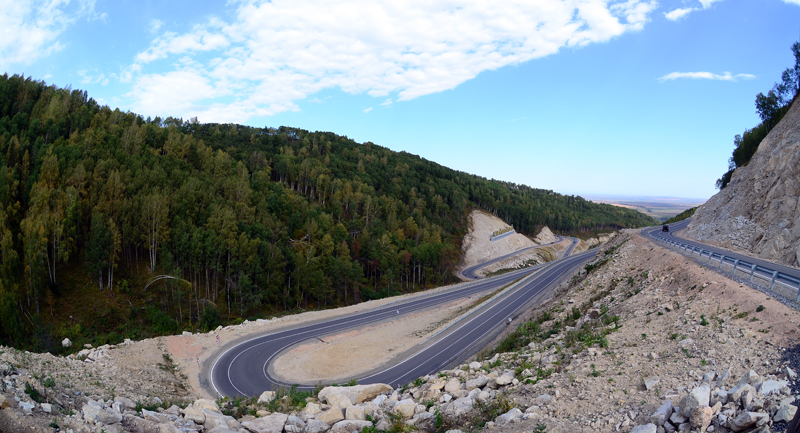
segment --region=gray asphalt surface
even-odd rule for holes
[[[691,218],[688,219],[669,225],[669,232],[663,232],[661,227],[645,230],[645,234],[650,237],[663,239],[669,241],[679,242],[697,248],[712,252],[712,260],[717,261],[723,256],[726,264],[732,266],[737,259],[739,260],[738,269],[749,271],[753,264],[757,265],[755,273],[765,278],[771,278],[773,271],[777,271],[782,273],[789,277],[779,276],[776,280],[793,287],[797,287],[800,280],[800,270],[796,268],[781,265],[747,256],[685,238],[680,238],[672,234],[684,229],[689,225]],[[710,256],[707,252],[703,254],[703,260],[707,260]]]
[[[457,298],[490,292],[541,269],[536,275],[526,279],[512,290],[481,308],[472,312],[405,360],[385,370],[357,379],[359,383],[388,383],[393,385],[404,384],[418,377],[438,371],[469,357],[481,349],[483,344],[501,333],[507,325],[508,318],[514,317],[532,301],[547,291],[595,256],[596,251],[589,251],[564,259],[502,275],[466,285],[462,288],[390,305],[370,311],[258,337],[237,344],[225,350],[215,361],[210,370],[210,391],[221,396],[235,396],[240,395],[259,396],[263,391],[291,385],[280,382],[269,374],[269,364],[280,352],[291,346],[311,338],[316,338],[342,330],[389,319],[398,315],[434,307]],[[313,389],[316,384],[299,384],[301,389]]]

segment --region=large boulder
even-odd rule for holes
[[[234,418],[212,410],[210,409],[202,409],[202,411],[205,416],[205,421],[204,426],[208,431],[218,427],[222,427],[237,430],[241,428],[240,423]]]
[[[286,421],[284,429],[286,433],[302,433],[305,427],[305,422],[299,416],[289,415]]]
[[[344,396],[354,405],[366,401],[374,399],[378,395],[387,393],[393,390],[392,386],[385,384],[372,384],[368,385],[359,385],[344,387],[326,387],[321,390],[318,395],[319,400],[330,403],[328,397],[332,395],[339,396]]]
[[[317,414],[321,412],[321,409],[319,405],[315,403],[311,402],[308,402],[302,412],[305,417],[307,418],[311,417],[315,417],[316,415]]]
[[[366,414],[365,407],[361,406],[350,406],[346,408],[345,415],[345,420],[366,420]]]
[[[150,411],[142,408],[142,416],[146,419],[158,423],[166,423],[170,421],[166,416],[162,415],[157,412]]]
[[[788,404],[786,405],[781,405],[773,418],[773,421],[778,422],[783,421],[788,423],[793,419],[797,410],[797,406],[792,405]]]
[[[242,426],[252,433],[282,433],[288,417],[288,414],[274,413],[268,416],[242,422]]]
[[[98,425],[107,425],[119,423],[123,419],[122,415],[112,410],[107,409],[97,404],[89,404],[84,405],[82,409],[84,420]]]
[[[174,425],[169,423],[165,423],[163,424],[158,424],[158,433],[185,433],[181,429]],[[228,429],[228,432],[218,429],[217,429],[212,433],[239,433],[235,431]]]
[[[511,423],[523,417],[523,412],[517,408],[513,408],[502,415],[498,416],[495,420],[495,424],[498,426],[503,426]]]
[[[664,404],[657,409],[650,417],[650,423],[654,424],[658,427],[663,426],[665,422],[669,419],[671,415],[673,410],[673,406],[671,400],[667,399]]]
[[[477,388],[483,388],[488,383],[489,379],[486,375],[479,375],[478,377],[466,381],[466,391],[470,391]]]
[[[193,406],[193,404],[191,404],[185,408],[181,411],[183,414],[185,419],[190,420],[197,424],[202,425],[204,424],[206,419],[205,415],[202,410]]]
[[[763,395],[767,396],[774,393],[780,393],[782,388],[788,385],[788,381],[782,380],[765,380],[759,389],[759,393]]]
[[[452,394],[453,393],[459,390],[460,390],[461,384],[460,380],[457,378],[451,378],[446,384],[444,388],[445,392]]]
[[[211,410],[216,412],[220,412],[220,409],[218,405],[215,401],[207,399],[199,399],[194,402],[193,405],[196,408],[201,410],[206,409]]]
[[[114,401],[121,404],[125,409],[135,409],[137,404],[130,399],[125,397],[115,397]]]
[[[706,427],[710,425],[712,418],[713,414],[713,410],[707,406],[702,407],[696,407],[692,409],[692,413],[690,419],[690,423],[692,427],[701,431],[705,431]]]
[[[321,420],[317,419],[309,419],[306,423],[305,429],[305,433],[322,433],[327,431],[330,429],[330,425]]]
[[[456,400],[452,402],[445,408],[444,413],[449,417],[453,418],[457,418],[471,411],[473,407],[474,401],[468,397],[464,397]]]
[[[730,421],[730,429],[735,432],[740,432],[754,426],[759,426],[765,424],[769,419],[768,414],[764,413],[749,412],[745,411],[735,418]]]
[[[363,429],[367,427],[371,427],[373,425],[371,421],[353,420],[344,420],[339,422],[338,422],[332,426],[330,432],[333,433],[352,433],[359,432]]]
[[[686,396],[681,400],[679,405],[682,415],[687,418],[690,418],[692,414],[692,410],[696,407],[705,407],[709,406],[710,392],[710,387],[706,384],[704,384],[695,388]]]
[[[276,396],[276,392],[274,391],[264,391],[260,396],[258,400],[257,399],[257,403],[264,404],[268,404],[274,400]]]
[[[396,403],[393,410],[396,413],[403,416],[405,419],[409,419],[413,417],[415,413],[417,405],[413,399],[406,399],[400,401]]]
[[[511,384],[514,378],[514,376],[513,372],[510,372],[506,371],[499,377],[495,379],[495,383],[499,386],[503,386]]]
[[[332,406],[329,410],[317,415],[316,414],[316,419],[321,421],[328,425],[332,425],[336,423],[345,419],[342,409],[337,406]]]

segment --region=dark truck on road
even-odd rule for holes
[[[662,232],[669,232],[669,225],[665,224],[662,227]]]

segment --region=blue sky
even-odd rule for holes
[[[555,0],[502,2],[409,0],[404,2],[213,1],[0,0],[0,73],[23,74],[61,86],[85,89],[99,102],[147,116],[198,117],[201,122],[233,122],[256,126],[290,126],[332,132],[421,156],[457,170],[571,194],[600,194],[707,198],[715,193],[714,181],[726,170],[734,135],[759,123],[753,106],[756,93],[768,91],[793,60],[789,46],[800,38],[800,0]]]

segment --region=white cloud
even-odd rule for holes
[[[674,10],[670,12],[665,12],[664,14],[667,19],[674,21],[676,21],[684,17],[693,11],[697,10],[697,8],[680,8]]]
[[[127,96],[137,98],[141,108],[145,113],[162,113],[163,117],[175,114],[187,113],[187,115],[198,110],[196,102],[226,95],[226,90],[212,86],[207,78],[200,73],[193,71],[174,71],[163,75],[155,74],[141,77]]]
[[[188,52],[199,52],[219,49],[228,45],[228,41],[225,36],[218,34],[213,34],[204,29],[197,29],[196,32],[183,35],[178,35],[172,32],[167,32],[161,37],[154,40],[151,47],[147,50],[138,54],[135,59],[138,64],[146,64],[156,60],[165,58],[172,54],[182,54]]]
[[[392,104],[393,102],[394,101],[390,98],[384,101],[384,102],[379,105],[383,106],[388,106]]]
[[[738,74],[734,75],[729,72],[726,72],[720,75],[709,72],[673,72],[657,79],[661,82],[685,78],[692,79],[700,79],[715,80],[735,82],[741,79],[747,80],[756,78],[755,75],[749,74]]]
[[[109,82],[109,78],[104,75],[106,74],[90,75],[86,70],[81,70],[77,72],[81,77],[81,84],[100,84],[105,87]]]
[[[703,9],[707,9],[714,3],[721,1],[722,0],[699,0],[699,1],[701,4]]]
[[[44,1],[26,0],[0,0],[0,67],[0,71],[9,70],[11,65],[16,64],[26,65],[34,62],[64,48],[64,44],[58,39],[62,32],[72,25],[79,19],[85,17],[90,20],[105,19],[105,14],[97,14],[94,10],[94,0],[81,0],[70,3],[70,0],[48,0]]]
[[[416,0],[400,3],[387,0],[356,4],[344,1],[314,2],[310,0],[241,1],[228,3],[237,7],[234,21],[227,23],[215,18],[182,34],[168,32],[155,39],[150,46],[135,57],[134,64],[125,69],[121,78],[135,81],[135,91],[130,93],[133,109],[149,115],[198,116],[201,121],[245,121],[251,117],[298,109],[295,103],[325,89],[338,88],[347,93],[389,98],[381,106],[451,89],[483,72],[551,55],[566,47],[578,47],[609,40],[625,33],[642,29],[657,6],[656,0],[516,0],[499,4],[475,0],[465,2]],[[184,85],[189,70],[210,90],[205,93],[225,95],[224,99],[208,96],[206,100],[176,95],[182,104],[158,93],[174,79],[176,88]],[[195,66],[177,59],[191,58]],[[160,73],[166,65],[172,71]]]
[[[158,19],[153,19],[150,23],[148,27],[148,31],[152,33],[156,33],[157,32],[163,27],[164,23],[164,22]]]
[[[364,113],[368,113],[372,111],[373,109],[373,107],[369,107],[369,108],[363,110]]]
[[[696,7],[680,8],[673,10],[669,12],[665,12],[664,15],[668,20],[676,21],[686,16],[690,13],[695,11],[709,9],[713,4],[723,0],[698,0],[700,7]],[[800,1],[800,0],[788,0],[791,1]]]
[[[782,0],[786,3],[798,5],[800,6],[800,0]]]

